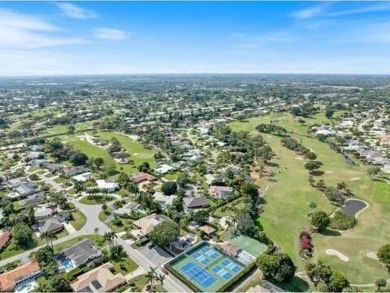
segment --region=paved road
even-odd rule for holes
[[[139,252],[138,250],[134,249],[127,243],[123,239],[119,238],[117,240],[118,244],[122,245],[127,253],[133,261],[137,263],[141,267],[142,267],[147,271],[152,267],[156,267],[154,263],[149,259]],[[172,275],[166,275],[166,278],[164,282],[164,288],[169,292],[193,292],[180,281]],[[163,274],[160,267],[157,268],[158,273]]]
[[[69,201],[73,203],[87,218],[87,222],[79,231],[52,242],[55,245],[60,244],[76,237],[91,234],[95,234],[95,229],[98,228],[98,233],[101,235],[110,230],[108,226],[99,219],[99,214],[102,209],[101,205],[86,205],[81,203],[76,199],[72,197],[68,197]],[[119,236],[116,241],[125,248],[124,249],[131,259],[139,265],[143,270],[147,271],[151,267],[156,267],[156,265],[138,251],[139,250],[134,249],[122,239]],[[193,292],[190,289],[172,275],[166,275],[164,286],[168,292]],[[7,264],[7,263],[28,258],[32,251],[33,252],[44,246],[40,246],[31,250],[3,260],[0,260],[0,266]],[[45,181],[48,184],[52,185],[57,192],[63,191],[63,188],[51,178],[48,178],[42,175],[39,175],[41,179]],[[156,270],[161,274],[163,274],[160,267]]]

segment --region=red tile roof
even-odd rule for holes
[[[29,276],[36,272],[38,272],[40,269],[39,265],[35,262],[29,262],[14,269],[10,271],[6,272],[1,275],[0,276],[0,282],[1,290],[6,291],[12,291],[14,288],[17,281],[21,279]]]
[[[7,231],[0,233],[0,249],[1,249],[7,246],[8,243],[11,238],[11,232]]]

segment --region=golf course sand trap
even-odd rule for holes
[[[327,170],[329,171],[325,171],[325,174],[333,174],[335,172],[333,171]]]
[[[350,181],[356,181],[362,179],[359,177],[354,177],[350,179],[348,180]]]
[[[326,248],[325,253],[330,256],[335,256],[339,258],[341,260],[345,262],[349,261],[349,257],[348,257],[342,253],[336,250],[332,249],[327,249]]]
[[[378,260],[378,258],[375,252],[368,252],[366,255],[367,257],[374,260]]]
[[[296,160],[303,161],[304,160],[302,156],[296,156],[295,158]]]

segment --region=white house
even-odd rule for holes
[[[110,193],[114,192],[120,188],[119,185],[119,184],[112,180],[96,180],[97,188],[103,190],[104,190],[109,193]]]

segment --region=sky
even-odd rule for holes
[[[185,73],[337,73],[360,74],[390,74],[390,2],[0,2],[0,76],[46,75],[116,74]]]

